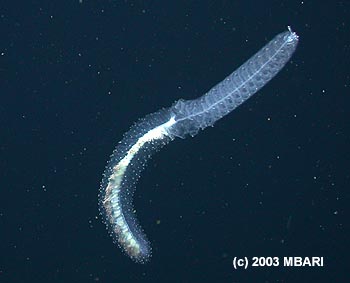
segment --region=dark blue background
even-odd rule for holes
[[[348,215],[350,172],[349,133],[349,69],[350,59],[349,30],[350,6],[348,1],[146,1],[84,1],[1,1],[0,6],[0,152],[1,188],[0,203],[0,282],[348,282],[349,242]],[[201,95],[240,65],[276,34],[285,30],[288,24],[300,35],[300,44],[292,60],[279,75],[257,95],[231,114],[194,138],[175,141],[153,157],[139,182],[134,201],[140,221],[152,243],[153,255],[151,262],[145,265],[135,264],[121,252],[108,235],[98,213],[97,198],[99,185],[106,162],[113,149],[122,136],[137,119],[172,103],[179,98],[190,99]],[[237,271],[232,268],[232,259],[236,256],[324,256],[325,266],[316,268],[263,267]]]

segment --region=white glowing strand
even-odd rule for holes
[[[131,231],[128,224],[125,219],[122,210],[120,200],[121,184],[126,171],[131,161],[141,148],[147,143],[161,139],[168,135],[167,129],[176,123],[173,117],[170,120],[163,124],[152,129],[139,138],[133,146],[127,151],[125,155],[112,169],[112,173],[109,178],[103,203],[110,221],[114,223],[114,232],[118,235],[118,240],[122,247],[132,256],[137,257],[140,252],[140,246]]]

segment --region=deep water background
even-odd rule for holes
[[[0,1],[0,169],[1,175],[0,203],[0,282],[320,282],[349,282],[349,218],[350,152],[349,33],[350,5],[347,1],[140,1]],[[300,44],[291,61],[278,76],[250,100],[215,125],[192,138],[176,140],[155,155],[142,175],[136,191],[134,203],[141,224],[152,243],[153,255],[151,262],[145,265],[136,264],[123,254],[108,235],[99,215],[97,196],[102,173],[109,156],[122,136],[137,119],[170,105],[179,98],[190,99],[200,96],[234,70],[278,33],[286,30],[288,24],[300,35]],[[236,270],[232,267],[232,258],[246,256],[324,256],[325,267],[265,267]]]

